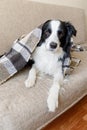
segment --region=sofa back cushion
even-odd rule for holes
[[[22,35],[23,34],[25,34],[31,31],[31,30],[39,25],[49,19],[59,19],[67,21],[69,21],[74,25],[77,30],[77,37],[75,38],[75,42],[84,42],[85,40],[85,28],[84,11],[81,9],[74,8],[70,7],[59,6],[53,5],[44,4],[33,2],[28,1],[30,0],[3,0],[1,1],[0,2],[0,54],[6,51],[8,51],[9,48],[10,50],[11,45],[15,39]]]

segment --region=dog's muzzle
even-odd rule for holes
[[[55,49],[57,48],[57,43],[53,42],[50,43],[50,48]]]

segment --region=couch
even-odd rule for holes
[[[46,125],[70,108],[85,96],[87,95],[87,53],[86,51],[84,52],[73,52],[73,56],[77,58],[81,59],[81,61],[80,65],[76,68],[74,70],[70,76],[68,77],[68,81],[61,87],[59,99],[59,108],[54,112],[49,112],[47,106],[47,101],[48,93],[52,83],[52,78],[46,75],[42,77],[39,75],[37,79],[37,81],[35,87],[29,89],[25,87],[24,82],[28,75],[29,68],[27,67],[26,67],[21,71],[6,82],[4,84],[0,85],[0,130],[39,130]],[[29,32],[34,28],[43,23],[48,19],[59,19],[67,21],[69,21],[74,25],[77,30],[77,36],[74,40],[76,44],[81,43],[82,45],[86,45],[86,32],[85,17],[84,10],[78,8],[68,7],[53,5],[43,4],[39,3],[31,2],[28,0],[4,0],[0,2],[0,54],[1,54],[8,51],[11,47],[14,40],[23,34],[27,34]]]

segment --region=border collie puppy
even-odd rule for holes
[[[29,75],[26,81],[25,82],[26,87],[31,87],[35,84],[36,78],[37,73],[39,72],[50,75],[53,77],[53,83],[49,91],[48,100],[47,98],[47,103],[49,111],[50,111],[54,112],[55,110],[58,106],[58,98],[60,87],[63,82],[63,78],[65,73],[66,68],[69,67],[70,63],[70,52],[73,41],[73,35],[76,36],[76,31],[74,27],[71,23],[67,22],[65,22],[58,20],[49,20],[43,24],[42,29],[42,35],[40,41],[37,46],[37,47],[32,55],[33,62],[32,63],[32,67],[29,72]]]

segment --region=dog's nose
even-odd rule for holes
[[[54,49],[57,47],[57,43],[53,42],[51,42],[50,45],[51,48]]]

